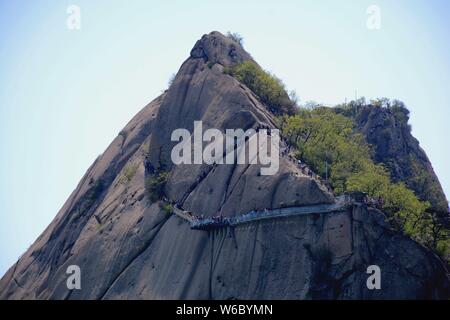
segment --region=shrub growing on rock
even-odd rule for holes
[[[285,86],[282,81],[270,73],[265,71],[253,61],[246,61],[233,67],[225,68],[224,72],[231,75],[244,84],[260,98],[262,102],[269,106],[272,112],[276,114],[293,114],[295,111],[295,103],[291,101],[288,94],[286,93]]]
[[[227,32],[227,37],[229,38],[240,45],[243,46],[243,38],[239,33]]]
[[[161,172],[156,172],[152,175],[146,178],[145,183],[146,188],[148,197],[151,202],[155,202],[162,199],[164,195],[164,190],[169,174],[169,172],[163,171],[159,171]]]

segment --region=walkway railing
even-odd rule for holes
[[[187,211],[182,210],[174,206],[173,211],[176,215],[190,223],[192,223],[197,220],[195,218],[195,217]]]
[[[269,209],[254,211],[240,215],[229,217],[224,217],[220,216],[216,217],[210,217],[206,218],[195,216],[188,212],[175,207],[174,212],[176,215],[190,223],[191,229],[198,230],[210,230],[230,226],[234,226],[255,221],[267,219],[272,219],[280,217],[285,217],[318,213],[328,213],[342,211],[346,210],[350,206],[354,204],[353,200],[347,196],[341,196],[336,198],[335,203],[329,204],[322,204],[290,207],[274,209]]]

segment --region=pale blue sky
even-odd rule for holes
[[[447,166],[450,156],[447,142],[450,101],[450,18],[450,1],[441,0],[355,1],[147,1],[99,0],[48,1],[0,0],[0,275],[4,273],[48,225],[94,159],[102,152],[132,116],[167,87],[167,81],[187,57],[196,40],[212,30],[240,32],[245,38],[245,47],[261,65],[283,79],[289,88],[296,90],[301,99],[334,104],[357,95],[369,98],[386,96],[403,100],[411,110],[413,132],[427,152],[448,196],[450,192],[450,171]],[[67,5],[76,4],[81,8],[81,31],[71,31],[66,28]],[[381,8],[381,30],[366,29],[367,7],[374,4]]]

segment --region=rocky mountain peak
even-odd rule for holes
[[[203,35],[201,39],[197,41],[190,54],[191,58],[203,58],[205,62],[218,63],[227,67],[241,63],[247,60],[252,60],[252,57],[243,48],[238,42],[227,36],[217,31],[213,31],[213,32]]]
[[[279,169],[275,175],[260,175],[260,164],[239,163],[223,164],[176,164],[170,159],[175,141],[170,140],[174,129],[185,129],[190,133],[194,132],[194,122],[202,121],[204,129],[213,128],[222,132],[228,129],[271,129],[276,127],[276,119],[266,104],[250,89],[231,75],[223,72],[223,68],[252,59],[237,41],[218,32],[211,32],[197,41],[188,58],[182,65],[169,89],[146,106],[133,118],[92,165],[50,225],[0,281],[0,299],[409,299],[449,299],[449,282],[447,269],[433,253],[412,240],[393,231],[385,220],[383,212],[362,202],[345,202],[341,205],[320,178],[291,155],[284,141],[280,143]],[[381,266],[383,290],[369,290],[367,286],[367,268],[372,265]],[[235,225],[225,225],[212,229],[194,229],[185,217],[196,220],[223,221],[242,221]],[[67,288],[67,271],[70,266],[78,266],[82,274],[80,291]]]

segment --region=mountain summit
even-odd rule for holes
[[[193,133],[195,121],[202,121],[204,129],[213,128],[223,132],[230,129],[272,130],[277,128],[277,120],[270,106],[250,88],[226,71],[248,61],[256,63],[234,38],[213,32],[199,39],[167,90],[141,110],[126,126],[91,166],[50,225],[0,281],[0,299],[335,299],[408,299],[447,298],[449,293],[448,273],[442,262],[429,250],[412,240],[392,230],[382,211],[366,204],[357,197],[335,197],[326,183],[309,168],[292,157],[288,143],[283,138],[280,143],[279,169],[275,175],[260,175],[261,164],[174,164],[170,155],[177,142],[170,139],[174,130],[181,128]],[[380,266],[382,290],[367,287],[368,268],[373,265]],[[68,266],[79,266],[81,278],[81,289],[68,289]]]

